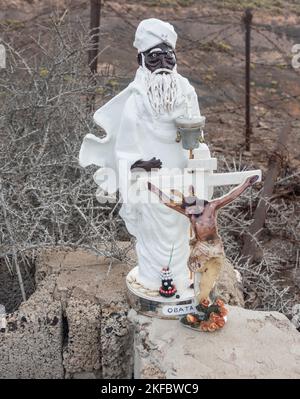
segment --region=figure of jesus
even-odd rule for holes
[[[171,190],[173,196],[171,199],[158,188],[150,182],[148,184],[148,189],[159,197],[160,201],[169,208],[183,215],[189,219],[194,235],[190,242],[191,250],[188,262],[188,267],[192,273],[200,273],[199,285],[194,284],[196,304],[200,304],[208,299],[225,259],[223,244],[218,232],[217,221],[217,214],[219,209],[227,205],[233,201],[258,180],[259,176],[255,175],[248,178],[241,184],[227,194],[219,198],[209,201],[199,199],[194,194],[194,187],[190,186],[190,195],[186,197],[180,192],[176,190]],[[176,202],[174,197],[179,198]]]

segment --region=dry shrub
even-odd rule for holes
[[[4,43],[7,51],[7,68],[0,71],[1,116],[0,149],[0,234],[1,238],[0,258],[4,259],[9,270],[17,273],[24,298],[25,296],[19,264],[28,263],[28,257],[34,260],[36,250],[51,246],[61,246],[89,248],[99,253],[99,243],[103,244],[100,253],[115,258],[123,258],[127,255],[118,247],[116,238],[122,225],[118,216],[116,206],[99,204],[94,196],[96,188],[92,178],[94,168],[90,167],[85,170],[78,165],[78,154],[83,135],[95,132],[89,100],[100,92],[104,100],[114,93],[110,84],[111,76],[97,76],[94,80],[87,65],[87,52],[90,46],[89,34],[79,22],[75,28],[52,17],[48,26],[41,27],[47,34],[32,39],[31,45],[18,50],[7,39]]]
[[[253,214],[260,198],[262,185],[258,184],[245,191],[240,198],[221,210],[219,217],[220,233],[224,241],[226,255],[241,274],[243,282],[245,304],[247,308],[263,310],[277,310],[289,316],[293,305],[300,301],[299,290],[297,283],[297,273],[299,273],[299,259],[297,255],[299,251],[299,244],[300,208],[298,199],[300,184],[300,172],[280,178],[277,182],[275,192],[268,202],[269,207],[264,229],[258,237],[253,237],[257,244],[257,252],[252,263],[241,257],[241,250],[243,246],[243,235],[248,229],[253,220]],[[229,163],[224,159],[219,162],[220,170],[225,171],[238,171],[248,169],[257,169],[253,165],[246,168],[242,161]],[[230,188],[219,188],[215,194],[221,195]]]

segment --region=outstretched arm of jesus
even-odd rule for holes
[[[148,182],[148,189],[159,197],[160,201],[161,202],[172,209],[176,211],[185,215],[185,211],[182,207],[181,209],[181,204],[177,203],[176,203],[170,198],[162,192],[159,188],[152,184],[153,183]]]
[[[257,175],[253,175],[248,178],[241,184],[239,186],[232,190],[227,194],[221,197],[211,201],[210,203],[216,207],[216,209],[219,209],[225,206],[233,201],[243,193],[247,188],[251,186],[258,180],[259,176]]]

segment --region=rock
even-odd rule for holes
[[[242,282],[238,278],[238,273],[233,267],[231,263],[227,259],[224,263],[219,276],[216,282],[216,284],[213,290],[213,294],[217,297],[221,298],[225,303],[235,306],[239,306],[244,307],[243,289]]]
[[[300,304],[297,304],[293,306],[292,311],[292,319],[291,321],[297,329],[300,329]]]
[[[87,251],[63,249],[55,249],[41,252],[37,258],[36,269],[37,290],[17,311],[7,317],[7,327],[4,332],[0,331],[0,377],[5,378],[68,378],[72,379],[95,378],[131,378],[133,370],[133,331],[127,317],[129,308],[127,303],[125,278],[129,270],[127,265],[117,261],[110,265],[110,260]]]
[[[6,309],[4,305],[0,304],[0,330],[4,330],[5,329],[7,324],[6,319]]]
[[[66,372],[66,378],[77,378],[85,373],[93,373],[100,378],[131,378],[133,370],[132,348],[133,344],[133,333],[130,329],[127,317],[129,307],[127,303],[125,278],[130,268],[125,264],[116,261],[110,266],[110,260],[87,251],[55,251],[54,256],[48,253],[40,257],[36,272],[38,276],[48,272],[56,274],[56,283],[55,298],[61,300],[69,330],[68,337],[63,348],[63,362]],[[124,246],[129,244],[124,242]]]
[[[68,334],[63,353],[63,364],[68,377],[74,374],[90,373],[101,370],[101,309],[100,305],[84,299],[71,297],[68,302],[65,312],[68,325]]]
[[[118,302],[102,310],[102,314],[101,325],[102,329],[101,336],[102,360],[102,378],[108,379],[111,378],[122,378],[131,379],[133,372],[133,347],[134,335],[133,326],[129,323],[128,314],[129,309],[124,307],[124,303]]]
[[[228,321],[223,329],[212,333],[196,332],[184,327],[176,320],[151,319],[137,314],[132,309],[129,315],[135,329],[135,363],[134,372],[135,378],[151,378],[216,379],[243,378],[247,379],[258,378],[266,379],[281,378],[285,379],[300,378],[300,335],[295,328],[284,315],[277,312],[270,312],[252,311],[237,307],[228,306],[229,310]]]
[[[2,379],[8,378],[19,379],[56,379],[63,378],[64,374],[62,362],[62,351],[63,335],[62,312],[60,301],[54,301],[51,293],[54,289],[55,283],[53,278],[49,277],[43,283],[37,291],[25,302],[20,306],[19,310],[6,316],[6,329],[0,330],[0,375]]]

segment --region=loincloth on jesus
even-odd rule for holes
[[[190,271],[194,272],[195,278],[195,294],[197,298],[197,302],[199,303],[208,298],[215,284],[225,260],[225,256],[223,246],[221,240],[216,240],[209,242],[196,241],[192,246],[190,256],[188,262],[188,267]]]
[[[224,249],[221,240],[215,240],[213,241],[197,241],[191,246],[191,250],[188,262],[188,267],[190,271],[195,272],[204,272],[206,268],[210,265],[214,264],[218,264],[222,265],[225,259]]]

